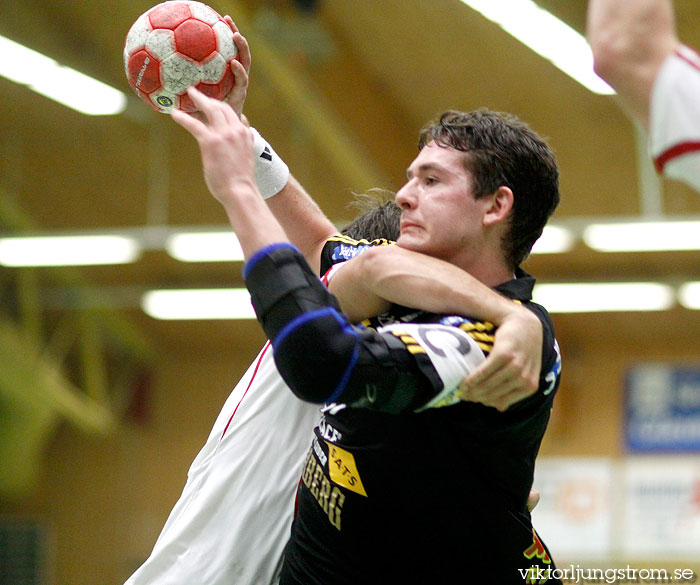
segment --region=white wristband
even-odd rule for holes
[[[251,127],[254,137],[255,169],[255,177],[258,188],[263,198],[266,199],[276,195],[286,184],[290,175],[288,167],[256,129]]]

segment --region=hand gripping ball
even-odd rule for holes
[[[229,64],[237,53],[232,30],[218,13],[205,4],[192,0],[169,0],[151,8],[137,19],[130,29],[125,40],[123,56],[127,80],[138,96],[150,106],[161,112],[168,113],[175,109],[192,112],[197,110],[186,92],[188,87],[194,86],[207,95],[217,99],[224,99],[234,87],[234,77]]]

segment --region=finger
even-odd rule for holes
[[[485,383],[495,374],[501,371],[510,364],[510,359],[503,355],[494,351],[467,377],[468,384],[475,387]]]
[[[243,105],[244,105],[247,93],[248,81],[248,76],[242,64],[238,61],[234,59],[229,62],[234,78],[234,85],[231,91],[225,100],[234,110],[239,116],[242,115]]]
[[[514,404],[523,400],[531,395],[532,393],[523,389],[518,387],[503,395],[497,399],[487,399],[482,403],[495,408],[502,412],[506,410]]]
[[[236,59],[242,64],[247,74],[249,72],[252,60],[249,44],[247,40],[243,35],[236,31],[233,36],[234,44],[236,45],[237,51]]]
[[[495,402],[491,405],[500,412],[506,412],[512,404],[513,404],[519,400],[507,400],[505,398]]]
[[[473,400],[496,405],[510,406],[514,403],[529,397],[536,393],[538,388],[537,384],[531,382],[518,377],[511,379],[507,379],[492,387],[486,392],[482,394],[470,394],[470,398]]]
[[[230,110],[229,106],[220,101],[205,95],[193,86],[188,88],[187,92],[198,110],[202,112],[209,126],[220,126],[228,123],[228,119],[226,115],[226,109]]]
[[[468,378],[465,382],[472,398],[478,400],[485,398],[493,399],[497,399],[510,392],[517,387],[526,385],[523,379],[515,372],[505,369],[495,373],[484,381],[476,385],[469,384]]]
[[[171,118],[196,138],[199,138],[206,129],[205,124],[191,115],[180,110],[175,109],[171,113]]]
[[[491,354],[485,361],[460,383],[460,386],[463,391],[472,395],[479,395],[503,379],[503,373],[508,370],[509,360],[499,358],[496,354]]]
[[[225,15],[223,19],[224,21],[229,27],[232,31],[234,33],[238,32],[238,29],[231,17],[229,15]]]
[[[249,80],[248,74],[243,64],[239,61],[233,58],[230,62],[230,67],[235,79],[234,91],[239,88],[247,89],[248,84]]]
[[[503,383],[484,392],[473,392],[469,394],[470,400],[484,403],[485,404],[494,404],[518,388],[512,383]]]

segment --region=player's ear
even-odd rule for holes
[[[488,227],[499,223],[507,219],[513,207],[514,201],[514,196],[512,191],[509,187],[501,186],[495,192],[490,195],[486,196],[488,203],[483,218],[483,224]]]

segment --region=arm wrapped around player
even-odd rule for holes
[[[297,250],[286,243],[263,248],[248,261],[244,274],[258,318],[273,345],[278,370],[294,393],[303,400],[314,402],[342,402],[355,406],[395,413],[457,403],[457,385],[470,367],[484,359],[483,353],[471,346],[469,336],[456,328],[432,324],[389,327],[381,331],[352,326],[341,312],[334,298],[308,266]]]

